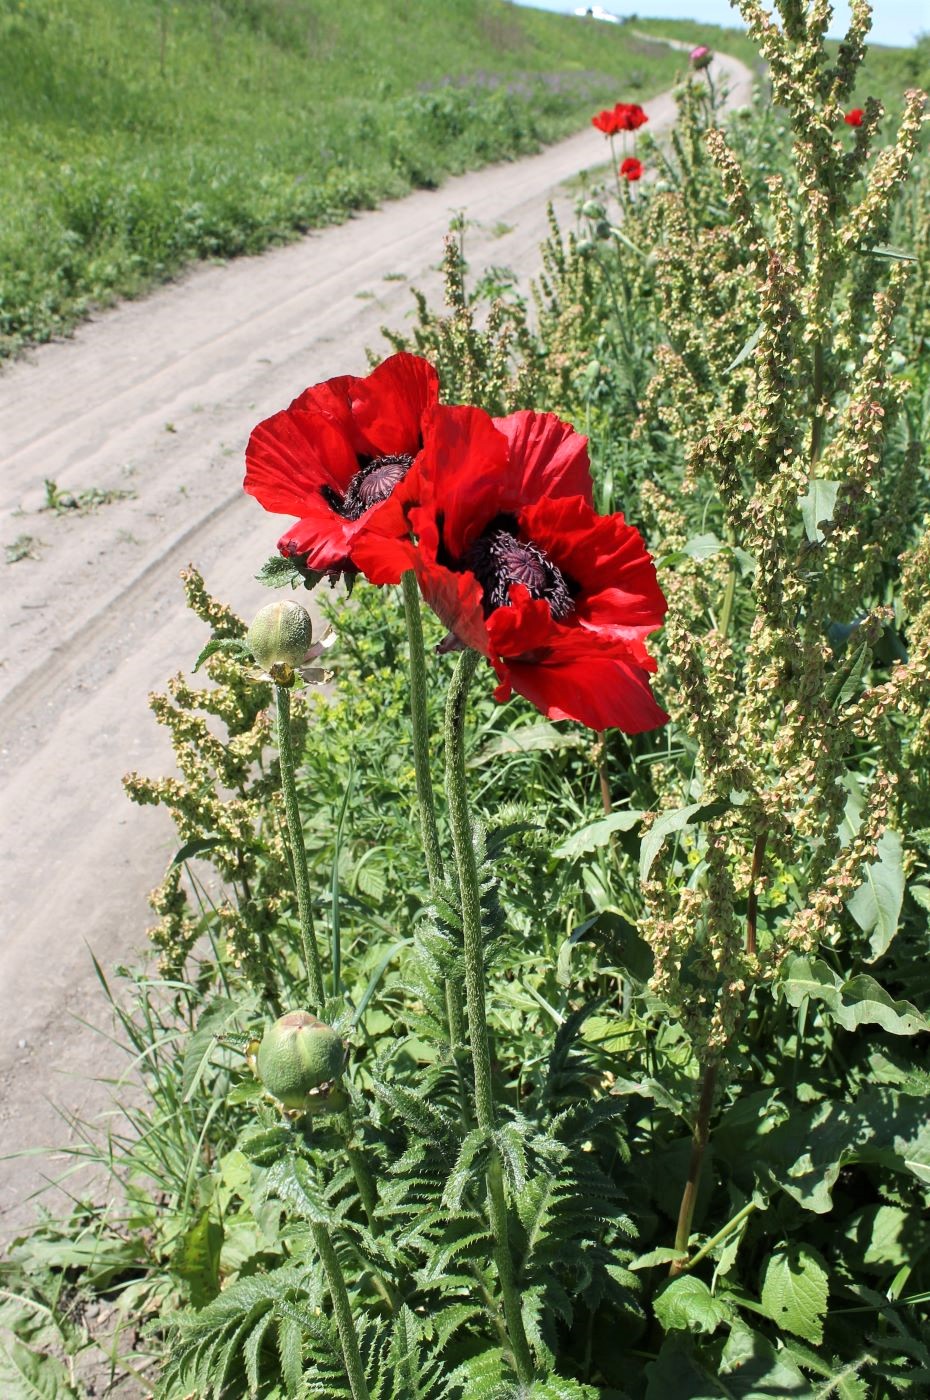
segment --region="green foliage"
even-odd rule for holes
[[[134,0],[0,0],[0,159],[5,174],[0,204],[0,355],[68,329],[96,303],[139,292],[192,260],[252,253],[416,187],[433,187],[449,174],[526,153],[576,127],[634,78],[657,91],[671,81],[676,63],[668,50],[619,34],[601,35],[565,17],[514,9],[499,0],[443,0],[442,4],[373,0],[360,11],[317,0]]]
[[[420,307],[412,342],[438,362],[447,394],[501,409],[554,406],[589,431],[598,503],[644,523],[671,606],[657,683],[675,721],[657,735],[600,738],[548,722],[476,684],[469,747],[496,1121],[479,1130],[459,993],[465,973],[459,891],[449,880],[428,888],[416,834],[401,601],[391,589],[327,595],[340,632],[335,689],[298,706],[299,781],[317,924],[341,955],[325,957],[326,1017],[349,1044],[345,1113],[284,1119],[263,1098],[242,1053],[261,1026],[307,994],[266,720],[269,687],[245,680],[233,648],[218,648],[203,662],[213,684],[197,692],[180,678],[154,708],[174,737],[182,779],[130,779],[137,800],[166,802],[178,821],[179,851],[155,902],[165,981],[137,980],[121,1024],[148,1096],[102,1151],[128,1189],[124,1214],[42,1229],[16,1246],[2,1277],[19,1299],[7,1353],[60,1379],[65,1289],[152,1317],[140,1347],[159,1362],[161,1396],[350,1395],[327,1239],[347,1291],[369,1394],[389,1400],[826,1396],[878,1400],[927,1391],[930,1173],[927,912],[930,902],[927,663],[930,484],[921,445],[929,425],[925,348],[930,288],[918,265],[871,256],[875,243],[927,247],[927,173],[897,211],[882,201],[899,176],[867,185],[866,139],[822,117],[856,82],[852,65],[815,46],[773,68],[785,106],[735,116],[723,145],[709,94],[692,83],[653,186],[583,191],[577,230],[551,230],[534,316],[496,274],[492,315],[470,288],[465,234],[446,245],[446,308]],[[500,1166],[515,1276],[537,1379],[518,1383],[511,1363],[487,1183]],[[190,601],[215,638],[236,643],[245,627],[188,575]],[[805,202],[827,172],[845,172],[830,214],[859,210],[846,240]],[[429,661],[428,723],[437,733],[450,661]],[[197,858],[212,864],[227,892],[218,908],[202,897]],[[684,1228],[680,1204],[697,1146],[705,1153]],[[23,1318],[43,1306],[59,1323],[55,1345]],[[882,162],[901,174],[913,131]],[[277,566],[262,580],[283,587],[306,581]],[[446,810],[438,790],[440,844],[449,851]]]

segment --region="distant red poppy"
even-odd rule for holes
[[[617,727],[630,734],[658,727],[668,719],[652,697],[648,676],[655,668],[644,639],[660,625],[667,606],[640,534],[619,515],[599,516],[594,510],[586,439],[553,414],[524,411],[494,420],[477,407],[438,408],[432,417],[418,472],[420,503],[408,513],[418,543],[411,557],[425,599],[450,631],[449,645],[470,646],[488,657],[500,681],[494,695],[503,702],[516,689],[552,719],[574,719],[594,729]],[[363,552],[373,552],[374,541],[368,540]]]
[[[353,553],[357,542],[371,534],[388,542],[407,533],[407,524],[397,496],[403,495],[403,484],[422,447],[424,421],[438,400],[438,377],[429,362],[415,355],[400,353],[385,360],[367,377],[341,376],[307,388],[289,407],[260,423],[253,431],[246,452],[245,490],[257,498],[267,511],[301,516],[277,541],[281,554],[301,559],[310,570],[356,572]],[[384,582],[399,580],[403,557],[396,568]]]
[[[607,135],[613,135],[623,131],[634,131],[647,122],[648,118],[642,107],[637,104],[617,103],[613,109],[606,109],[592,118],[592,124]]]
[[[858,127],[862,125],[864,114],[864,109],[858,108],[854,108],[844,114],[844,119],[845,123],[851,126]]]
[[[636,158],[632,157],[625,158],[619,168],[619,174],[624,177],[627,181],[633,182],[637,181],[642,177],[644,170],[642,163]]]
[[[623,110],[621,129],[635,131],[648,122],[648,116],[639,104],[619,104]]]
[[[592,124],[606,135],[614,135],[620,131],[617,108],[603,110],[591,118]]]

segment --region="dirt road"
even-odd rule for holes
[[[147,695],[176,670],[188,667],[205,637],[184,610],[177,572],[190,560],[202,569],[212,591],[248,615],[270,598],[252,576],[273,549],[280,523],[241,493],[244,445],[251,427],[315,380],[366,369],[365,348],[383,346],[379,327],[405,323],[413,284],[436,295],[443,236],[453,211],[463,210],[472,223],[466,248],[472,268],[506,264],[526,282],[536,271],[549,197],[571,214],[563,182],[605,159],[604,139],[591,127],[534,157],[467,175],[256,258],[200,268],[140,301],[123,305],[83,326],[71,340],[42,348],[0,376],[3,545],[32,536],[37,557],[3,566],[0,678],[3,922],[0,946],[0,1153],[66,1141],[68,1133],[52,1102],[88,1115],[107,1102],[96,1076],[121,1072],[120,1053],[83,1023],[107,1024],[107,1008],[92,971],[89,948],[107,969],[140,953],[150,915],[145,898],[174,852],[172,826],[163,812],[131,807],[120,789],[124,771],[171,772],[171,749],[147,709]],[[0,1236],[33,1218],[26,1196],[65,1165],[51,1156],[0,1164]],[[72,494],[91,489],[133,492],[87,513],[42,511],[46,478]],[[746,102],[753,79],[742,63],[721,56],[715,76],[729,84],[734,103]],[[675,109],[668,93],[647,104],[653,133],[669,127]]]

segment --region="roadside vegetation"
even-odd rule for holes
[[[582,125],[591,110],[629,91],[643,98],[670,85],[678,58],[625,32],[489,0],[376,0],[352,7],[310,0],[0,0],[0,356],[65,330],[95,305],[140,291],[197,258],[226,258],[261,249],[418,187],[433,187],[449,174],[521,155]]]
[[[634,156],[657,179],[611,178],[582,191],[573,228],[552,227],[532,307],[506,288],[488,304],[461,227],[445,246],[446,305],[418,301],[415,327],[387,335],[421,397],[366,416],[372,381],[306,415],[307,443],[351,432],[408,431],[413,442],[351,457],[345,494],[316,488],[286,547],[260,569],[255,610],[346,575],[327,597],[334,645],[306,656],[306,631],[236,618],[189,569],[186,600],[205,627],[199,672],[187,656],[151,709],[172,736],[177,775],[128,774],[130,798],[167,807],[177,824],[178,852],[154,895],[153,963],[110,980],[127,1065],[106,1134],[77,1123],[73,1161],[103,1163],[121,1189],[113,1206],[89,1199],[17,1240],[0,1269],[0,1377],[8,1395],[79,1397],[87,1374],[169,1400],[717,1400],[918,1400],[930,1387],[930,973],[926,954],[930,895],[930,466],[930,176],[918,150],[925,98],[913,91],[894,130],[860,85],[864,3],[842,54],[824,46],[793,0],[781,0],[785,31],[765,32],[757,0],[741,1],[773,80],[754,105],[724,120],[704,69],[681,86],[678,125],[663,150],[639,131]],[[504,603],[484,592],[468,615],[460,580],[488,577],[490,550],[455,555],[452,530],[484,510],[499,558],[522,510],[550,533],[547,555],[526,539]],[[515,470],[492,476],[500,420],[526,409],[562,417],[532,440],[557,444],[540,497],[514,503]],[[364,542],[372,511],[398,502],[349,509],[374,470],[396,474],[406,461],[413,530]],[[301,491],[326,454],[274,456],[277,422],[249,444],[250,492]],[[608,553],[576,538],[587,527],[626,541],[638,567],[591,598],[584,581]],[[297,1086],[276,1018],[299,1008],[336,1030],[301,1022],[323,1058]],[[609,709],[627,695],[608,667],[619,659],[635,676],[632,723]],[[417,574],[376,588],[357,573],[392,575],[398,548]],[[534,639],[530,650],[507,650],[515,617]],[[496,621],[495,676],[477,653]],[[617,512],[644,534],[656,571],[644,559]],[[502,676],[531,698],[493,699]],[[485,434],[474,457],[457,457],[470,432]],[[559,493],[567,473],[594,502]],[[590,482],[577,443],[589,436]]]

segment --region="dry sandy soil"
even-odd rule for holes
[[[41,348],[0,375],[3,545],[25,534],[39,539],[38,557],[3,566],[0,690],[3,922],[0,944],[0,1154],[66,1142],[72,1137],[55,1104],[86,1116],[105,1109],[108,1094],[97,1077],[122,1073],[126,1057],[88,1025],[108,1025],[108,1009],[91,966],[90,949],[105,968],[139,957],[150,918],[145,893],[159,881],[176,845],[164,812],[132,807],[119,781],[129,768],[155,774],[172,771],[171,749],[147,708],[147,695],[175,671],[190,666],[205,638],[201,626],[185,612],[177,573],[191,560],[204,572],[210,590],[248,616],[270,597],[252,577],[273,548],[281,523],[241,493],[244,446],[251,427],[312,383],[338,373],[366,373],[365,347],[383,347],[381,325],[403,326],[411,308],[411,284],[437,296],[443,237],[454,210],[471,220],[466,249],[474,273],[491,264],[513,267],[525,285],[536,272],[549,197],[570,221],[572,202],[564,183],[604,159],[603,138],[590,128],[534,157],[469,174],[269,253],[223,266],[202,266],[148,297],[100,315],[69,340]],[[68,1165],[59,1153],[1,1163],[0,1238],[28,1224],[34,1208],[29,1195]],[[86,514],[42,512],[46,477],[73,494],[93,487],[134,493]],[[752,76],[737,60],[719,58],[716,77],[729,83],[732,103],[747,101]],[[654,133],[670,126],[674,103],[667,93],[646,105]]]

